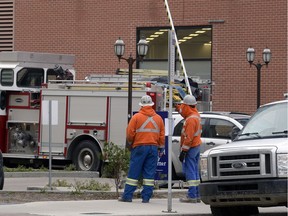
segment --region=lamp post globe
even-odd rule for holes
[[[138,55],[142,58],[147,55],[148,49],[148,45],[147,41],[143,38],[141,39],[140,39],[137,45],[137,49]]]
[[[269,62],[270,62],[272,53],[271,53],[270,49],[266,48],[264,49],[262,55],[263,53],[263,61],[264,61],[267,66]]]
[[[125,44],[123,40],[119,37],[118,41],[117,39],[114,45],[114,50],[115,54],[119,59],[120,62],[120,58],[124,55],[125,49]]]
[[[246,53],[247,61],[251,64],[254,60],[255,56],[255,52],[254,48],[251,48],[251,47],[247,49]]]

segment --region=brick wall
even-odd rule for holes
[[[255,66],[250,68],[245,56],[247,48],[251,45],[256,51],[256,59],[262,61],[262,51],[266,46],[272,50],[272,60],[268,67],[263,67],[261,75],[261,104],[283,98],[283,93],[287,91],[287,0],[277,0],[277,4],[270,0],[240,0],[236,1],[226,0],[170,0],[169,4],[175,26],[209,25],[209,20],[224,20],[224,23],[213,23],[212,70],[212,78],[215,83],[212,90],[213,94],[213,110],[234,111],[253,113],[256,108],[256,82],[257,75]],[[127,56],[131,53],[135,57],[136,45],[136,27],[150,27],[169,26],[163,0],[70,0],[15,0],[15,39],[14,44],[15,50],[76,54],[76,61],[77,79],[82,79],[89,73],[114,73],[116,69],[128,67],[126,61],[119,64],[114,52],[113,45],[120,35],[125,42]]]

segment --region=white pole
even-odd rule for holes
[[[169,121],[169,125],[168,144],[168,201],[167,212],[170,213],[172,212],[172,145],[173,125],[172,109],[173,103],[173,96],[172,98],[173,90],[174,79],[175,67],[175,38],[174,33],[176,33],[172,30],[169,31],[168,40],[169,60],[169,78],[169,113],[168,117]]]
[[[177,34],[176,34],[174,25],[172,17],[168,3],[168,0],[166,0],[164,1],[167,13],[171,28],[174,33],[174,36],[177,49],[180,61],[183,68],[183,69],[185,80],[186,87],[188,88],[188,92],[191,96],[192,94],[192,93],[188,78],[185,65],[184,62],[182,54],[178,41]]]
[[[52,166],[51,149],[51,145],[52,129],[52,125],[51,127],[52,123],[52,102],[53,101],[49,100],[49,187],[51,191],[52,189],[52,172],[51,168]]]

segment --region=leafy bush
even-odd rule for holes
[[[119,196],[119,189],[121,182],[121,181],[127,174],[129,166],[130,157],[130,153],[128,149],[114,144],[115,143],[109,142],[111,143],[106,143],[104,144],[103,159],[108,163],[105,163],[103,171],[103,176],[107,177],[114,178],[115,182],[116,190],[117,195]]]
[[[75,192],[79,192],[78,193],[83,190],[87,190],[100,191],[110,191],[111,189],[110,185],[107,183],[102,183],[104,184],[97,182],[99,181],[93,180],[92,180],[84,182],[76,181],[75,185],[73,185]]]
[[[66,180],[65,179],[61,180],[62,179],[57,179],[56,181],[52,183],[52,186],[55,187],[65,187],[72,188],[74,189],[73,193],[82,193],[80,192],[84,190],[101,191],[109,191],[111,190],[111,186],[107,183],[101,183],[93,179],[84,181],[85,182],[79,181],[75,181],[75,184],[70,183]],[[48,189],[48,184],[47,187]]]

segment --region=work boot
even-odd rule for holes
[[[196,198],[184,197],[186,198],[180,198],[179,201],[185,203],[198,203],[198,199]]]
[[[132,199],[124,199],[123,197],[119,197],[118,200],[120,202],[132,202]]]

